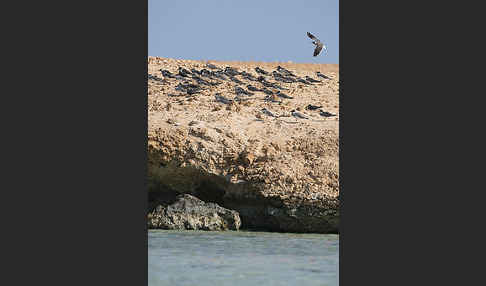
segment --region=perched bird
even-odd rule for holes
[[[192,68],[191,71],[193,74],[197,74],[201,75],[201,72],[196,70],[195,68]]]
[[[263,88],[262,91],[267,94],[269,95],[273,95],[273,92],[270,90],[266,88]]]
[[[229,76],[232,81],[239,84],[243,84],[243,82],[238,79],[237,78],[233,76]]]
[[[175,88],[177,90],[183,91],[184,90],[190,88],[197,89],[201,89],[201,87],[195,84],[187,83],[181,84],[183,83],[179,83]]]
[[[161,78],[158,77],[158,76],[150,74],[148,74],[148,79],[154,80],[156,81],[165,82],[165,80]]]
[[[277,69],[277,71],[284,75],[295,77],[296,77],[293,73],[286,69],[280,66],[278,66]]]
[[[212,76],[213,76],[222,80],[228,80],[227,76],[221,71],[215,71],[217,72],[212,72]]]
[[[262,74],[266,75],[269,73],[264,70],[258,67],[256,67],[255,70],[256,72]]]
[[[221,84],[221,82],[220,82],[214,81],[216,82],[210,82],[208,83],[212,86],[216,86]]]
[[[272,74],[275,80],[288,83],[293,83],[297,81],[292,78],[287,76],[285,76],[281,74],[276,71],[273,71]]]
[[[252,74],[242,71],[240,74],[242,77],[248,80],[254,81],[258,81],[257,80]]]
[[[291,112],[292,116],[299,118],[306,119],[307,119],[309,118],[305,115],[295,110],[292,110]]]
[[[161,74],[165,77],[174,78],[174,74],[173,76],[172,73],[170,71],[166,70],[164,70],[160,69]]]
[[[187,77],[192,73],[187,70],[187,69],[180,67],[179,68],[179,75],[180,75],[184,77]]]
[[[336,116],[336,114],[332,114],[328,112],[321,110],[320,111],[320,115],[325,117],[329,117]]]
[[[297,81],[302,83],[306,84],[310,85],[308,84],[313,84],[301,78],[300,79],[299,77]]]
[[[179,83],[175,88],[175,90],[181,91],[191,95],[197,93],[198,93],[203,89],[199,86],[194,84],[187,83],[189,84],[183,84]]]
[[[223,96],[219,93],[218,93],[214,95],[216,96],[215,97],[216,101],[217,101],[221,102],[225,104],[229,104],[233,102],[234,101]]]
[[[285,95],[287,94],[282,93],[279,91],[278,90],[275,94],[280,97],[288,99],[293,99],[293,97],[291,96]]]
[[[276,86],[279,86],[275,83],[272,83],[265,80],[260,82],[266,87],[279,88]]]
[[[224,73],[228,75],[229,76],[233,76],[241,74],[235,69],[230,67],[226,67],[224,71]]]
[[[200,93],[201,91],[201,89],[199,88],[188,88],[186,91],[187,94],[191,95],[196,93]]]
[[[326,50],[327,52],[327,47],[318,39],[313,35],[311,33],[307,32],[308,37],[314,41],[312,42],[316,47],[313,54],[314,57],[318,55],[324,47],[325,52]]]
[[[259,76],[257,79],[257,81],[264,82],[262,81],[266,81],[265,77],[263,76]]]
[[[181,83],[179,83],[175,88],[175,90],[180,91],[185,91],[186,89],[186,87]]]
[[[273,85],[274,88],[282,90],[290,90],[287,88],[282,87],[275,83]]]
[[[208,70],[203,68],[202,70],[201,68],[200,75],[206,77],[211,77],[211,72]]]
[[[254,94],[245,90],[238,86],[235,87],[235,92],[237,95],[241,94],[250,95],[248,96],[254,95]]]
[[[310,105],[308,105],[304,108],[307,110],[314,110],[324,107],[322,106],[317,106],[309,104]]]
[[[323,74],[318,71],[316,72],[317,76],[321,77],[325,79],[330,79],[330,78]]]
[[[210,69],[218,69],[215,65],[208,63],[207,63],[206,67],[208,67]]]
[[[289,90],[286,88],[284,88],[280,86],[276,83],[272,83],[267,81],[264,76],[259,76],[261,77],[258,77],[257,81],[261,82],[264,86],[269,87],[270,87],[283,90]]]
[[[260,111],[265,114],[272,117],[277,117],[277,116],[267,109],[265,108],[264,108]]]
[[[196,75],[192,75],[192,78],[198,82],[198,84],[206,85],[210,85],[211,84],[207,81],[203,79]]]
[[[259,89],[251,85],[247,85],[248,90],[253,91],[261,91],[261,89]]]
[[[321,82],[323,81],[317,80],[316,80],[308,76],[306,76],[306,80],[310,82],[317,83],[317,82]]]

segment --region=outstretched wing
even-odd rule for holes
[[[323,47],[323,44],[322,43],[318,43],[320,44],[316,45],[316,48],[315,48],[313,56],[315,57],[316,56],[320,53]]]
[[[318,40],[315,36],[308,32],[307,33],[308,37],[312,39],[313,40]]]

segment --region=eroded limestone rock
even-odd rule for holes
[[[158,229],[187,230],[206,230],[211,231],[240,230],[241,222],[238,212],[224,208],[214,203],[207,203],[195,197],[188,194],[184,194],[178,196],[173,204],[167,206],[159,205],[148,215],[148,227]]]

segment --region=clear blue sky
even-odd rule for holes
[[[307,0],[295,1],[287,0],[283,1],[273,0],[218,0],[148,0],[148,55],[181,59],[204,60],[287,62],[286,61],[313,63],[339,63],[339,0]],[[322,52],[316,57],[312,56],[314,46],[306,34],[308,30],[326,44],[328,49],[327,53]]]

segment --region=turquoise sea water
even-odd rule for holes
[[[338,285],[339,245],[339,235],[309,234],[300,234],[234,231],[222,232],[150,230],[148,234],[148,281],[150,286],[161,285],[263,285],[267,286],[276,285]]]

